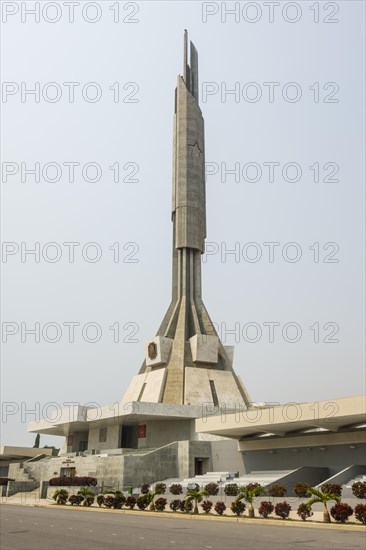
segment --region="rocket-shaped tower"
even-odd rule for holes
[[[145,359],[138,376],[134,377],[122,401],[140,401],[157,403],[195,405],[209,402],[229,408],[248,406],[250,399],[243,384],[232,368],[233,346],[223,346],[203,303],[201,281],[201,256],[204,252],[206,229],[205,165],[204,122],[199,104],[198,81],[198,53],[191,41],[188,61],[188,36],[185,30],[184,39],[184,53],[183,76],[179,75],[175,92],[175,109],[173,131],[173,190],[172,211],[173,233],[173,268],[172,301],[155,337],[146,342]]]

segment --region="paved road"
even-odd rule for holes
[[[167,550],[206,550],[253,550],[335,549],[346,550],[356,549],[365,550],[365,534],[361,532],[296,527],[256,525],[231,523],[193,520],[189,518],[176,519],[167,517],[151,517],[140,515],[127,515],[71,510],[0,505],[1,533],[1,550],[8,550]]]

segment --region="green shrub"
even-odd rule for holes
[[[105,496],[103,494],[99,494],[97,497],[97,503],[100,508],[103,504],[105,500]]]
[[[278,503],[275,506],[274,511],[275,509],[275,514],[283,519],[287,519],[290,513],[291,509],[291,508],[290,504],[285,501],[284,502]]]
[[[359,481],[352,484],[352,491],[353,495],[357,498],[361,498],[362,499],[366,498],[366,482],[364,481]]]
[[[226,507],[225,503],[221,501],[217,501],[214,508],[217,514],[221,516],[225,512],[226,508]]]
[[[83,497],[83,506],[90,506],[94,503],[95,497],[95,493],[88,488],[90,487],[85,486],[80,490],[78,491],[78,495]]]
[[[164,511],[167,503],[167,499],[162,497],[161,497],[157,499],[154,504],[155,508],[155,510],[160,511]]]
[[[239,516],[243,514],[246,508],[246,504],[242,501],[240,500],[236,500],[231,503],[231,507],[230,507],[232,511],[235,515]]]
[[[297,511],[297,514],[304,522],[305,520],[313,515],[313,512],[311,511],[311,507],[306,504],[307,503],[303,503],[301,504],[300,504]]]
[[[268,494],[273,497],[283,497],[286,495],[287,491],[285,486],[281,484],[275,484],[268,489]]]
[[[254,482],[247,484],[246,486],[249,491],[258,490],[260,490],[260,493],[262,493],[264,488],[263,487],[260,483]]]
[[[105,497],[104,503],[105,507],[110,508],[114,508],[116,500],[114,496],[110,495],[109,495]]]
[[[136,504],[137,499],[131,495],[129,495],[125,500],[125,506],[130,509],[132,510]]]
[[[237,496],[239,489],[238,485],[235,483],[228,483],[230,484],[226,484],[224,488],[224,492],[226,496]]]
[[[274,506],[271,502],[267,501],[262,501],[258,510],[258,512],[263,518],[267,518],[273,511],[274,510]]]
[[[354,511],[356,520],[364,524],[366,524],[366,504],[365,504],[360,503],[356,505]]]
[[[204,490],[208,492],[208,495],[213,496],[217,495],[219,491],[219,485],[216,483],[212,482],[205,485]]]
[[[331,508],[330,512],[333,518],[338,522],[345,523],[350,516],[353,515],[353,510],[351,506],[346,503],[339,502],[341,503],[337,503]]]
[[[342,491],[342,486],[338,484],[330,483],[326,483],[321,486],[321,489],[323,493],[333,494],[339,497],[341,497]]]
[[[308,495],[308,491],[310,487],[310,486],[308,483],[304,482],[300,482],[296,484],[294,488],[295,495],[301,498],[309,496]]]
[[[140,492],[143,494],[147,494],[149,492],[150,488],[150,484],[146,483],[143,483],[140,488]]]
[[[154,490],[157,495],[160,495],[165,493],[166,489],[166,484],[162,483],[157,483]]]
[[[56,490],[52,497],[56,502],[57,504],[61,505],[65,505],[67,501],[68,497],[68,491],[64,489],[58,489],[60,490]]]
[[[169,488],[171,494],[175,495],[179,495],[183,493],[182,485],[178,483],[173,483]]]
[[[238,501],[243,500],[248,503],[248,515],[250,519],[255,517],[254,505],[253,504],[255,498],[259,496],[265,492],[265,488],[260,484],[256,483],[252,483],[239,487],[239,493],[236,499]]]
[[[138,497],[136,502],[137,506],[140,510],[145,510],[149,505],[149,501],[141,496],[139,497]]]
[[[80,495],[71,495],[68,499],[68,500],[72,506],[75,505],[79,506],[84,500],[84,496]]]
[[[176,499],[171,501],[169,507],[170,505],[171,510],[175,512],[179,510],[177,509],[180,509],[181,501],[178,499]]]
[[[126,499],[126,498],[122,493],[118,492],[118,493],[116,492],[114,499],[113,509],[121,509],[125,503]]]
[[[186,513],[191,512],[193,508],[193,502],[191,501],[186,502],[186,500],[181,500],[180,502],[179,509],[181,512]]]
[[[93,477],[86,476],[80,477],[68,477],[65,476],[61,477],[57,477],[49,479],[49,485],[52,486],[97,486],[97,479]]]
[[[206,500],[202,502],[201,506],[204,512],[207,514],[211,511],[213,504],[213,502],[209,500]]]

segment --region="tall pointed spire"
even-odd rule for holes
[[[175,109],[173,125],[173,145],[172,212],[173,236],[172,300],[156,336],[146,343],[146,357],[137,380],[133,381],[124,399],[158,402],[172,404],[199,404],[203,403],[224,404],[230,408],[238,404],[248,404],[249,398],[244,386],[232,368],[232,348],[222,345],[202,300],[201,269],[201,256],[204,252],[206,233],[205,151],[204,136],[204,121],[198,102],[198,55],[195,46],[190,42],[190,63],[188,63],[188,34],[186,30],[184,34],[183,76],[178,76],[175,94]]]

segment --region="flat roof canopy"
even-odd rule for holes
[[[39,455],[43,455],[50,456],[52,455],[52,449],[44,448],[23,447],[7,446],[0,446],[0,461],[3,460],[21,459],[27,460],[25,459],[33,458]]]
[[[56,415],[50,418],[32,422],[28,424],[28,431],[43,434],[65,436],[72,432],[87,431],[93,428],[110,426],[116,424],[130,424],[148,421],[187,419],[194,419],[202,416],[202,406],[196,406],[141,402],[134,402],[124,403],[120,402],[106,407],[84,407],[77,405],[73,405],[68,408],[57,411]]]
[[[291,403],[279,405],[266,404],[265,406],[252,407],[246,410],[239,410],[234,413],[227,413],[223,410],[218,414],[214,416],[203,417],[196,420],[196,431],[240,440],[258,437],[265,434],[277,436],[286,436],[302,432],[305,436],[306,430],[312,430],[336,432],[343,429],[351,429],[366,423],[366,396],[353,397],[306,403]]]

